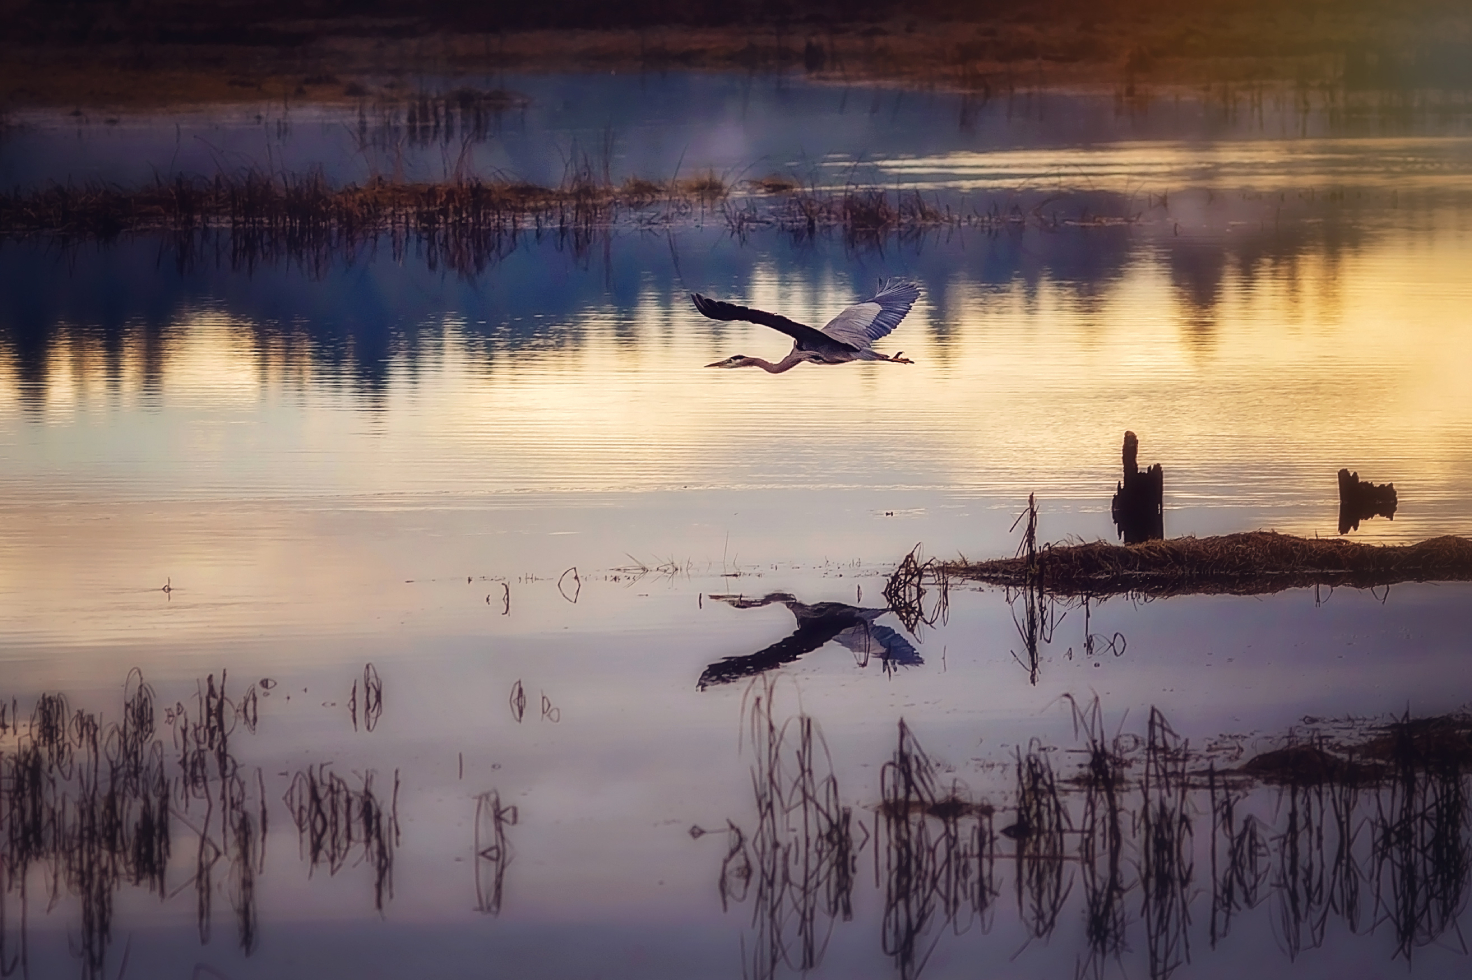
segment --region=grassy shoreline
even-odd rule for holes
[[[1371,545],[1340,539],[1309,539],[1274,532],[1260,531],[1201,538],[1185,537],[1121,546],[1101,541],[1069,545],[1045,545],[1011,558],[974,562],[963,560],[935,563],[934,571],[945,576],[1019,589],[1034,588],[1054,597],[1095,597],[1125,594],[1158,597],[1194,594],[1256,595],[1314,586],[1370,588],[1407,582],[1472,581],[1472,539],[1448,535],[1405,546]]]

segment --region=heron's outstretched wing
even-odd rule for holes
[[[889,278],[873,297],[844,309],[821,329],[824,334],[858,349],[868,349],[877,340],[892,332],[910,311],[920,292],[918,284],[906,278]]]
[[[713,300],[697,293],[691,297],[696,309],[708,318],[725,321],[742,321],[755,323],[773,328],[793,338],[800,349],[821,351],[832,349],[836,341],[841,346],[855,349],[852,344],[845,340],[779,315],[722,301]]]
[[[728,657],[709,665],[703,672],[697,683],[698,689],[703,690],[708,686],[730,682],[771,670],[796,660],[802,656],[823,646],[841,630],[852,623],[850,618],[835,617],[800,626],[790,635],[752,654]]]
[[[911,644],[900,634],[889,627],[865,622],[841,631],[834,639],[855,654],[864,657],[875,656],[890,664],[912,666],[921,665],[925,662]]]

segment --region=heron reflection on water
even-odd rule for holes
[[[886,672],[896,667],[922,665],[923,660],[911,644],[894,629],[876,624],[875,620],[889,612],[889,608],[863,608],[839,602],[803,603],[788,593],[771,593],[759,599],[733,595],[713,595],[709,598],[725,602],[738,609],[756,608],[775,603],[783,603],[796,618],[797,628],[791,635],[752,654],[725,658],[708,666],[701,675],[697,687],[703,691],[708,685],[727,683],[779,667],[834,641],[848,649],[862,667],[877,658]]]
[[[914,363],[900,354],[886,355],[873,350],[872,343],[892,332],[909,312],[919,295],[919,284],[906,278],[893,277],[884,282],[874,296],[846,308],[820,329],[801,324],[780,315],[707,298],[699,293],[691,295],[697,310],[708,318],[725,321],[739,320],[769,326],[793,338],[794,348],[779,362],[774,364],[761,358],[739,354],[705,366],[727,368],[754,366],[774,374],[784,372],[802,363],[835,364],[853,361],[882,361],[907,364]]]

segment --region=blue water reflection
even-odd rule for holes
[[[1076,93],[1033,91],[1027,78],[989,94],[899,89],[866,83],[817,83],[789,74],[672,71],[581,75],[510,73],[452,78],[378,79],[370,96],[337,106],[273,103],[142,115],[86,110],[79,115],[23,112],[0,144],[0,185],[10,187],[95,180],[130,185],[177,173],[209,176],[222,171],[305,172],[319,167],[333,182],[361,182],[375,176],[437,181],[461,172],[555,184],[586,161],[599,176],[663,179],[709,170],[732,180],[778,172],[824,183],[965,180],[973,159],[958,169],[936,161],[973,153],[1170,142],[1200,153],[1230,142],[1333,137],[1468,136],[1466,116],[1454,106],[1425,105],[1371,93],[1345,99],[1341,94],[1244,85],[1126,99],[1113,92]],[[471,126],[454,108],[454,92],[463,88],[525,96],[499,112],[479,113]],[[1063,172],[1056,163],[1023,154],[991,170],[1010,184]],[[419,127],[419,98],[434,97],[436,113],[447,103],[459,125]]]

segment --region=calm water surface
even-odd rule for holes
[[[317,257],[233,254],[226,240],[0,244],[0,606],[4,965],[37,976],[977,976],[1448,976],[1469,967],[1461,936],[1472,861],[1465,782],[1457,775],[1372,787],[1224,788],[1185,776],[1358,720],[1452,712],[1472,701],[1465,668],[1472,590],[1457,584],[1052,608],[1031,648],[1023,600],[958,584],[909,627],[885,607],[884,579],[906,551],[988,558],[1015,550],[1014,518],[1036,492],[1044,539],[1114,537],[1108,511],[1125,428],[1165,470],[1167,535],[1263,530],[1335,536],[1338,468],[1398,487],[1401,509],[1351,534],[1387,544],[1472,532],[1472,146],[1460,115],[1406,125],[1176,100],[1122,111],[1112,99],[1069,95],[970,106],[956,96],[679,74],[638,79],[500,78],[532,101],[471,145],[477,168],[556,180],[569,153],[613,132],[613,174],[749,168],[920,189],[959,210],[1024,213],[1024,222],[868,240],[729,232],[719,209],[585,243],[527,236],[482,270],[445,268],[410,243]],[[779,377],[701,368],[737,351],[777,360],[789,344],[763,327],[702,320],[686,298],[694,290],[820,323],[890,274],[919,279],[923,298],[884,347],[917,363],[803,367]],[[7,182],[212,170],[203,157],[173,158],[189,126],[244,140],[255,120],[206,115],[101,122],[36,118],[0,146]],[[301,108],[261,137],[273,160],[351,180],[388,168],[332,110]],[[1096,696],[1098,732],[1132,761],[1128,784],[1108,799],[1076,781]],[[408,169],[432,177],[446,143],[403,139]],[[1047,774],[1066,791],[1051,825],[1036,804]],[[944,796],[975,804],[916,816]]]

